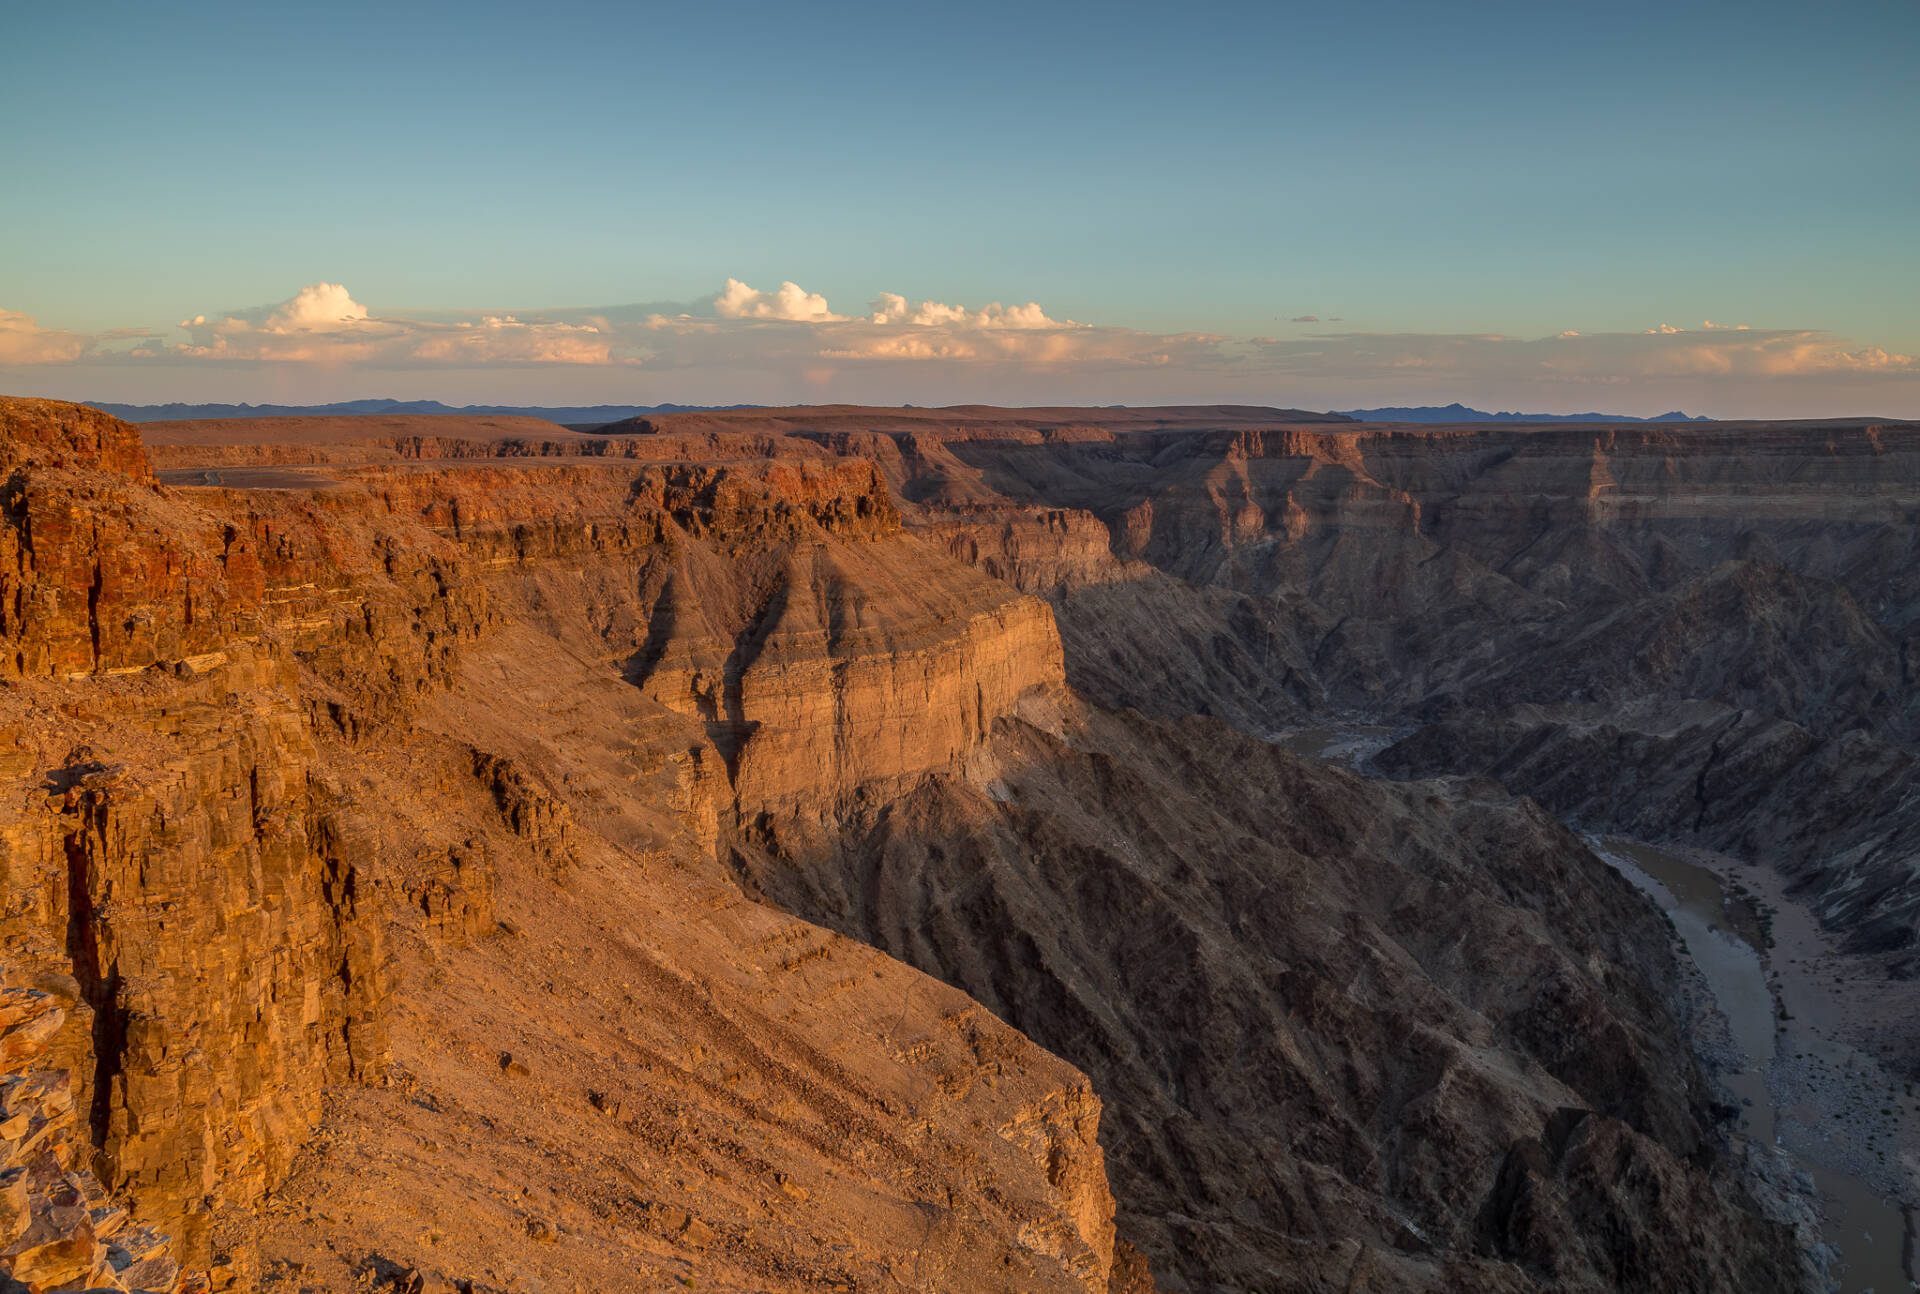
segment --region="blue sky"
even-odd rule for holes
[[[1903,1],[1844,5],[968,5],[73,5],[0,8],[10,67],[0,86],[0,162],[12,180],[0,216],[0,389],[135,399],[397,394],[530,400],[1047,399],[1249,399],[1304,404],[1476,400],[1506,407],[1655,410],[1683,399],[1725,414],[1920,411],[1920,6]],[[790,280],[841,319],[716,318],[714,301],[730,277],[771,293]],[[274,318],[313,345],[210,344],[205,328]],[[512,346],[424,345],[427,332],[512,314]],[[1010,339],[981,307],[1037,302],[1058,340]],[[281,307],[312,284],[342,285],[353,310],[303,324]],[[967,319],[910,311],[883,337],[869,307],[883,292],[974,311]]]

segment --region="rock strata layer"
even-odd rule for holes
[[[1652,909],[1545,812],[1484,782],[1376,783],[1258,741],[1281,724],[1355,710],[1438,725],[1520,703],[1613,706],[1651,694],[1768,713],[1822,739],[1852,724],[1892,750],[1909,737],[1901,531],[1910,432],[1793,429],[1730,465],[1725,428],[1388,433],[1272,410],[800,410],[653,420],[592,435],[490,420],[152,427],[151,458],[131,429],[76,406],[0,401],[6,525],[0,529],[0,844],[5,862],[0,961],[66,1010],[45,1055],[72,1071],[78,1153],[129,1212],[232,1287],[660,1288],[1035,1291],[1793,1288],[1792,1238],[1743,1197],[1673,1003],[1671,937]],[[1811,498],[1861,498],[1858,526],[1816,534]]]
[[[131,428],[74,406],[0,402],[9,501],[0,574],[8,682],[1,696],[6,964],[65,1006],[47,1053],[72,1068],[76,1152],[140,1221],[177,1234],[181,1260],[235,1289],[429,1282],[502,1290],[567,1273],[600,1289],[684,1279],[767,1290],[917,1288],[1106,1290],[1117,1264],[1095,1098],[1085,1079],[942,985],[826,932],[746,904],[714,853],[720,821],[826,788],[905,781],[959,760],[1010,697],[1060,676],[1047,609],[956,563],[929,579],[873,467],[823,454],[694,461],[372,462],[293,488],[176,487],[156,479]],[[838,723],[824,764],[814,734]]]

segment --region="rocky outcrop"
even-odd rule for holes
[[[388,974],[370,843],[379,837],[319,744],[329,735],[351,743],[399,728],[487,617],[478,585],[460,585],[433,535],[294,498],[220,496],[212,508],[184,502],[155,484],[131,430],[72,407],[9,400],[0,406],[0,450],[10,474],[0,576],[11,687],[0,698],[0,875],[5,879],[0,941],[9,964],[63,996],[72,1016],[63,1042],[94,1170],[135,1212],[177,1234],[184,1260],[204,1267],[220,1210],[246,1207],[278,1182],[319,1117],[324,1084],[380,1079],[387,1059],[383,1014]]]
[[[65,1023],[65,1014],[50,994],[19,987],[0,988],[0,1272],[10,1288],[34,1294],[53,1289],[117,1290],[145,1294],[192,1294],[210,1289],[206,1273],[183,1276],[167,1236],[134,1223],[89,1169],[83,1109],[78,1106],[66,1071],[35,1068]]]
[[[527,472],[487,469],[452,474],[367,472],[364,479],[386,508],[423,519],[488,568],[491,587],[556,636],[617,660],[627,680],[663,705],[700,723],[728,771],[738,814],[748,815],[805,799],[833,799],[865,784],[913,777],[961,759],[1022,692],[1060,679],[1059,642],[1045,604],[941,557],[919,538],[901,533],[898,513],[877,470],[864,460],[802,461],[708,467],[549,467]]]
[[[1091,513],[1079,510],[960,505],[923,508],[918,516],[930,540],[954,557],[1016,587],[1043,596],[1146,574],[1117,558],[1111,549],[1108,529]]]
[[[939,584],[927,578],[925,555],[918,545],[898,544],[890,551],[849,554],[826,547],[789,553],[768,573],[754,610],[737,628],[711,614],[697,574],[677,572],[666,580],[649,617],[660,632],[630,664],[630,675],[649,696],[702,722],[731,771],[736,801],[743,816],[804,801],[833,800],[865,784],[911,777],[961,759],[1024,691],[1060,678],[1059,644],[1045,605],[950,569]]]
[[[323,1083],[378,1077],[386,1056],[380,1009],[385,990],[380,923],[359,907],[366,876],[354,819],[319,768],[284,666],[248,652],[197,678],[161,683],[161,706],[138,696],[96,699],[85,717],[23,729],[16,709],[9,814],[0,831],[5,847],[5,948],[9,964],[45,983],[71,986],[75,1011],[76,1091],[98,1174],[111,1190],[127,1193],[137,1213],[179,1233],[188,1261],[204,1264],[209,1202],[247,1204],[277,1181],[318,1115]]]

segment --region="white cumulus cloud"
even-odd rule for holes
[[[784,281],[774,293],[760,291],[737,279],[729,277],[713,303],[716,313],[727,319],[762,319],[798,322],[836,322],[844,317],[833,314],[824,295],[806,291],[791,281]]]
[[[349,329],[368,320],[369,313],[366,307],[353,300],[345,285],[323,282],[306,285],[292,298],[275,309],[262,324],[263,331],[278,334],[301,332],[329,332]]]
[[[999,329],[1036,330],[1081,327],[1075,321],[1050,319],[1038,303],[1032,302],[1009,307],[995,301],[977,310],[932,301],[910,302],[902,294],[883,292],[869,306],[869,322],[878,325],[904,324],[925,327],[947,327],[963,329]]]
[[[0,310],[0,366],[65,365],[100,374],[163,366],[233,374],[302,369],[333,384],[351,372],[436,371],[459,373],[569,367],[607,392],[636,372],[662,397],[716,402],[826,398],[1109,403],[1241,399],[1322,407],[1431,402],[1440,389],[1511,401],[1590,400],[1568,393],[1593,383],[1662,409],[1737,400],[1747,408],[1820,410],[1843,402],[1895,414],[1920,399],[1920,360],[1906,351],[1815,331],[1704,324],[1692,331],[1665,324],[1641,332],[1585,333],[1573,328],[1532,338],[1484,334],[1333,332],[1298,328],[1287,338],[1164,333],[1051,317],[1037,302],[967,306],[885,292],[859,314],[837,315],[825,297],[787,281],[771,292],[731,278],[708,300],[507,312],[376,312],[357,302],[342,283],[314,282],[286,299],[244,310],[189,314],[167,335],[125,328],[85,334],[44,327],[23,312]]]

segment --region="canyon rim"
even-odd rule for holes
[[[0,8],[0,1294],[1891,1294],[1920,1287],[1920,135],[1920,7],[1907,0],[1423,4],[1410,0],[958,5],[188,1]]]
[[[1912,1197],[1914,866],[1905,849],[1915,698],[1909,682],[1920,426],[1892,423],[1384,427],[1277,409],[791,409],[657,415],[582,431],[532,419],[452,415],[128,424],[80,405],[9,398],[0,408],[6,458],[4,940],[13,1278],[29,1288],[979,1290],[1811,1289],[1864,1260],[1808,1175],[1818,1165],[1906,1209]],[[1716,851],[1774,935],[1753,937],[1773,979],[1806,959],[1850,986],[1851,1012],[1802,1022],[1779,996],[1769,1055],[1743,1056],[1675,925],[1583,831]],[[1820,1080],[1778,1103],[1779,1146],[1755,1136],[1730,1081],[1821,1051],[1894,1090],[1844,1129],[1819,1112]]]

